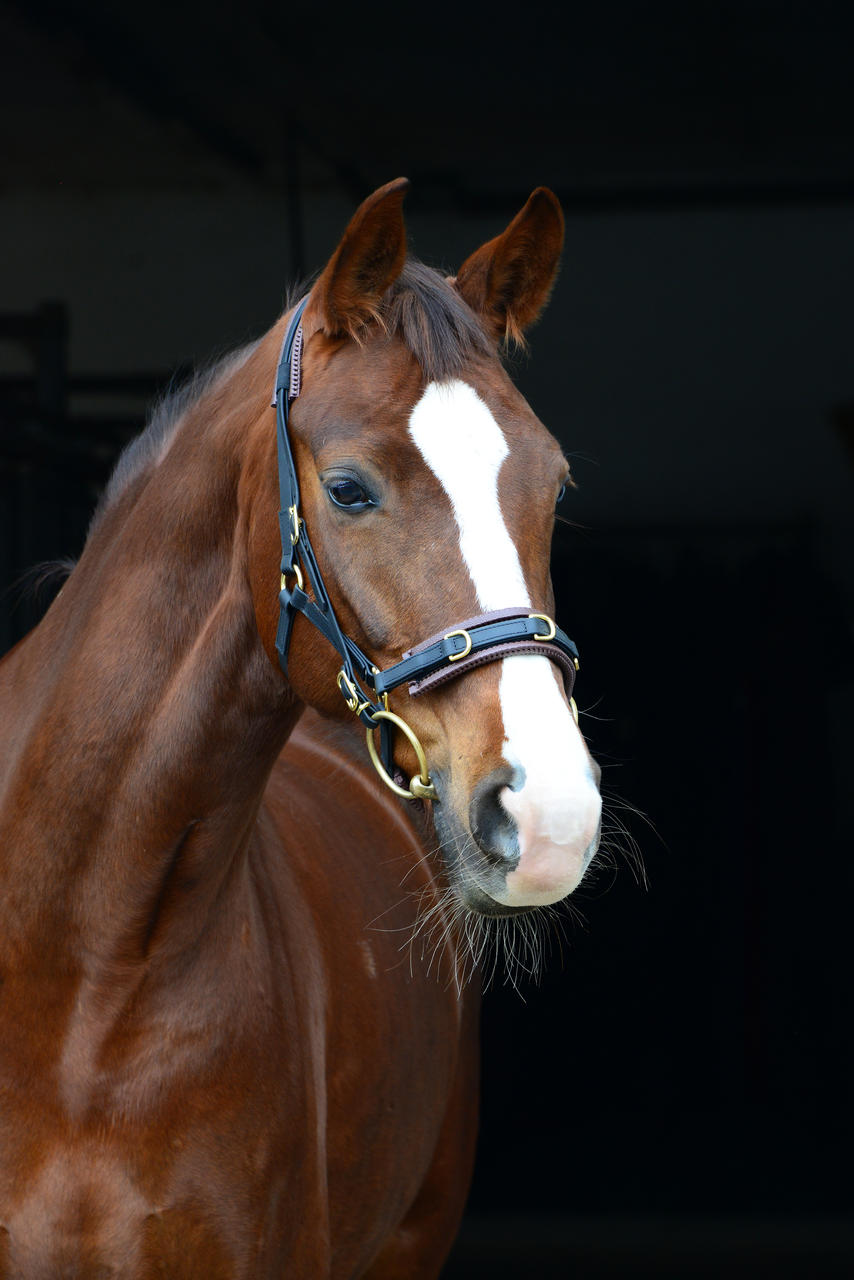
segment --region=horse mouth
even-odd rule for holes
[[[521,916],[536,911],[539,907],[555,905],[569,897],[583,880],[598,850],[601,831],[601,822],[583,855],[577,875],[565,890],[551,892],[547,889],[532,892],[530,901],[508,902],[508,880],[520,865],[519,854],[497,857],[494,850],[481,843],[476,834],[463,825],[449,805],[434,809],[434,820],[440,851],[452,893],[461,907],[477,915],[493,919]]]
[[[452,888],[459,902],[467,911],[489,919],[501,919],[526,915],[535,910],[537,907],[527,905],[517,906],[501,903],[471,881],[452,880]]]

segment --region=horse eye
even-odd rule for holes
[[[561,488],[558,494],[556,501],[556,506],[559,506],[565,497],[567,487],[565,483]]]
[[[337,506],[347,509],[360,509],[373,504],[371,497],[359,482],[350,478],[343,478],[330,483],[327,487],[327,491],[333,503]]]

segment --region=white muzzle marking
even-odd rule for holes
[[[500,801],[517,826],[520,861],[506,876],[504,891],[492,896],[506,906],[541,905],[559,900],[576,889],[594,852],[602,805],[582,739],[558,683],[558,673],[546,657],[518,655],[502,659],[499,689],[505,737],[502,754],[524,780],[519,790],[504,789]],[[492,413],[469,384],[456,380],[443,384],[430,383],[411,413],[408,432],[448,495],[459,529],[460,548],[483,612],[532,605],[517,551],[510,537],[499,504],[498,475],[510,449]]]

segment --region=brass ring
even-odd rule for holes
[[[374,739],[372,726],[366,728],[366,739],[368,751],[373,764],[383,782],[399,797],[410,800],[421,799],[439,800],[435,788],[430,778],[425,754],[420,742],[411,727],[402,718],[387,710],[377,710],[372,717],[376,725],[380,720],[387,720],[404,733],[417,756],[420,772],[411,779],[409,791],[398,786],[386,770],[379,756]]]
[[[548,642],[554,639],[556,635],[556,623],[547,615],[536,613],[529,614],[529,619],[535,619],[544,621],[547,625],[549,629],[546,634],[540,633],[535,633],[535,638]]]
[[[464,658],[471,652],[472,646],[472,639],[468,631],[462,629],[458,629],[446,634],[443,639],[448,640],[455,636],[463,636],[467,646],[460,652],[448,655],[448,661],[453,662]]]
[[[287,574],[292,573],[295,577],[297,586],[300,590],[304,590],[304,581],[302,572],[298,563],[294,562],[289,568],[281,573],[280,584],[280,590],[286,589],[286,580]]]

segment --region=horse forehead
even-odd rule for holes
[[[310,340],[303,359],[302,402],[313,407],[314,413],[307,413],[303,427],[306,432],[326,432],[340,422],[352,426],[357,423],[365,430],[393,433],[405,421],[423,386],[423,376],[417,362],[398,339],[373,339],[361,346],[349,339],[331,339],[322,334],[314,334]]]
[[[317,364],[322,377],[311,379],[312,400],[318,412],[309,416],[305,429],[315,445],[334,445],[339,439],[351,445],[358,438],[369,451],[406,472],[421,471],[426,461],[435,479],[437,471],[430,463],[423,443],[432,441],[431,453],[445,452],[479,470],[484,460],[501,470],[501,487],[511,498],[516,477],[526,482],[533,474],[553,470],[554,456],[561,457],[560,448],[497,361],[475,360],[455,377],[425,385],[421,368],[399,340],[394,339],[358,346],[352,343],[328,344]],[[415,421],[425,434],[418,439],[412,429]]]
[[[531,478],[531,469],[544,475],[562,455],[557,442],[535,416],[521,396],[509,397],[498,390],[458,378],[442,383],[430,383],[418,398],[409,415],[408,433],[429,467],[448,491],[496,486],[500,471],[502,490],[517,477],[524,482]]]

